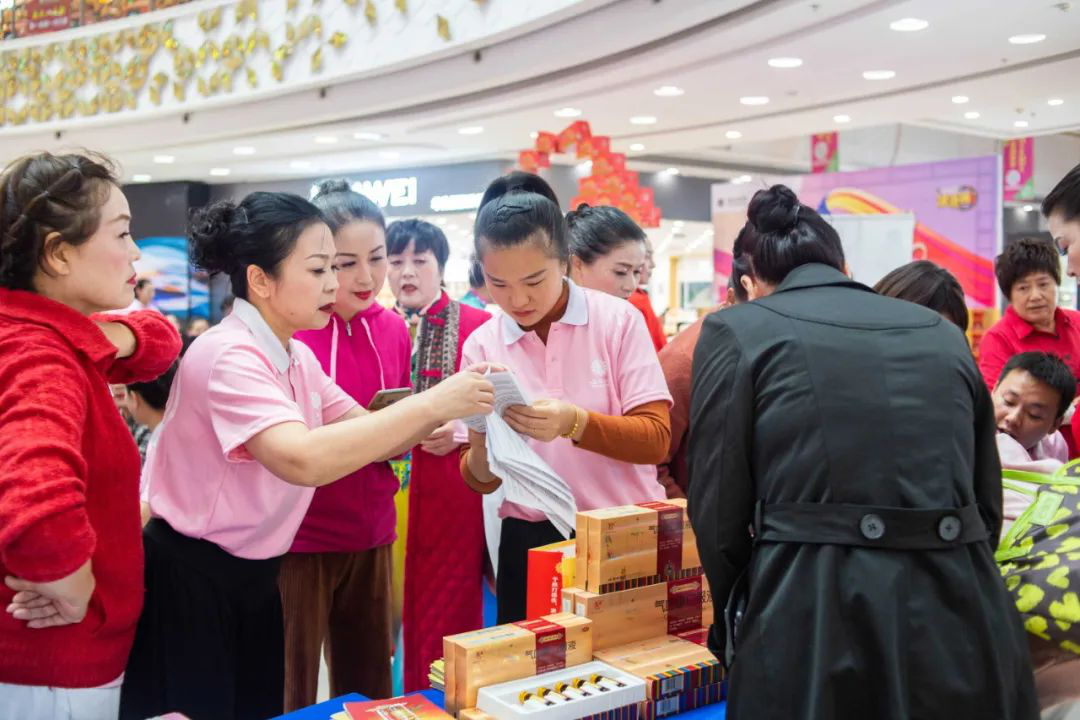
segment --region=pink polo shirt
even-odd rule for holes
[[[570,290],[566,311],[561,319],[551,324],[546,346],[533,331],[524,331],[506,313],[491,319],[469,337],[463,349],[462,366],[483,361],[501,363],[514,371],[521,386],[534,399],[548,398],[563,399],[587,410],[609,415],[622,415],[635,407],[660,400],[672,401],[650,336],[641,313],[627,301],[600,292],[581,288],[568,280]],[[528,444],[571,486],[579,511],[665,499],[665,490],[658,484],[656,465],[634,465],[575,447],[570,440],[561,438],[546,443],[526,437]],[[499,515],[537,522],[546,519],[538,510],[504,502]]]
[[[308,346],[291,340],[286,351],[254,306],[238,298],[229,317],[194,341],[179,365],[156,444],[147,454],[146,470],[151,515],[165,519],[175,530],[190,537],[211,541],[237,557],[262,560],[284,554],[289,548],[316,490],[290,484],[272,474],[249,454],[243,444],[266,428],[285,422],[302,422],[313,429],[338,419],[358,404],[330,380]]]

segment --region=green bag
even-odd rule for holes
[[[1028,632],[1046,640],[1063,649],[1080,655],[1080,458],[1063,466],[1052,475],[1010,470],[1003,471],[1003,486],[1031,497],[1032,503],[1017,519],[1002,539],[995,556],[1007,588],[1014,598]],[[1032,489],[1017,482],[1037,486]]]

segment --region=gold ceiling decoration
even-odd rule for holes
[[[199,12],[194,18],[202,37],[194,42],[176,37],[173,20],[147,23],[137,27],[14,50],[0,50],[0,126],[47,122],[162,105],[169,90],[177,102],[186,102],[190,89],[205,97],[232,92],[245,80],[248,88],[255,89],[266,76],[282,84],[291,61],[301,53],[309,58],[311,74],[325,70],[325,46],[341,51],[350,41],[349,26],[324,35],[324,13],[334,3],[311,0],[308,14],[299,20],[300,0],[285,0],[285,7],[292,20],[272,28],[264,26],[259,0],[236,0],[230,4]],[[363,19],[372,27],[378,24],[378,5],[389,0],[339,0],[349,8],[362,8]],[[451,24],[443,15],[436,15],[436,32],[445,42],[452,39]],[[394,8],[403,15],[408,13],[408,0],[392,0]],[[357,12],[354,22],[361,22]]]

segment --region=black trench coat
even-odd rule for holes
[[[1024,630],[993,559],[1001,525],[1002,487],[991,400],[960,330],[937,314],[917,305],[879,296],[830,267],[813,263],[795,269],[767,298],[715,313],[706,320],[694,355],[690,439],[690,513],[707,576],[719,609],[744,570],[748,591],[744,619],[737,629],[729,685],[731,720],[1035,719],[1038,712]],[[710,639],[713,651],[724,658],[725,634],[719,614]]]

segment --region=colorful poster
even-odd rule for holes
[[[56,31],[63,30],[78,24],[78,5],[70,0],[27,0],[23,8],[25,15],[24,23],[17,24],[19,36],[27,36]]]
[[[1034,145],[1032,136],[1008,141],[1004,146],[1003,159],[1004,201],[1029,200],[1035,197],[1033,178],[1034,152]]]
[[[210,317],[208,278],[205,273],[196,270],[189,264],[187,242],[185,237],[149,237],[136,241],[142,256],[135,264],[137,276],[150,278],[155,288],[154,305],[164,313],[175,315],[182,320],[191,316]]]
[[[859,215],[910,213],[915,219],[912,259],[928,259],[948,269],[962,285],[970,308],[995,307],[996,289],[993,261],[1001,246],[1001,208],[1002,200],[1001,161],[997,155],[932,163],[881,168],[851,172],[815,174],[768,180],[768,184],[778,181],[790,186],[804,203],[824,213]],[[735,235],[744,222],[749,197],[764,185],[756,182],[742,185],[720,184],[713,186],[714,262],[718,275],[716,284],[718,290],[726,285],[731,262],[731,248]]]
[[[839,168],[838,163],[838,134],[834,132],[811,135],[811,173],[837,172]]]

